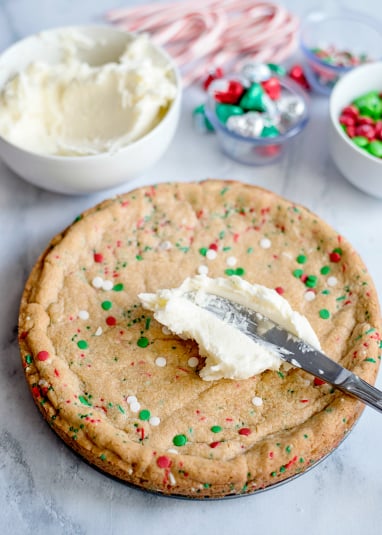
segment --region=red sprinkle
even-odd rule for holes
[[[216,448],[220,443],[221,442],[218,441],[210,443],[210,447],[212,448]]]
[[[165,456],[159,456],[157,460],[157,466],[160,468],[169,468],[171,465],[171,460],[169,457]]]
[[[94,253],[94,261],[97,263],[102,263],[104,259],[102,254],[100,253]]]
[[[237,432],[241,435],[248,436],[252,433],[251,429],[247,428],[242,428]]]
[[[333,252],[329,254],[330,261],[336,263],[340,262],[341,258],[341,255],[337,252],[333,251]]]
[[[50,355],[48,351],[40,351],[37,355],[37,359],[40,361],[47,361],[45,360],[49,359]]]
[[[277,287],[276,286],[275,291],[280,295],[284,294],[285,290],[281,287]]]
[[[319,378],[315,377],[314,380],[314,385],[316,386],[320,386],[326,383],[325,382],[325,381]]]
[[[106,319],[106,324],[109,326],[115,326],[117,322],[115,317],[111,316],[108,316]]]

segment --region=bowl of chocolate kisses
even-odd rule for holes
[[[265,165],[275,161],[281,157],[289,141],[302,131],[309,119],[308,96],[298,84],[286,76],[282,68],[274,64],[248,63],[243,66],[239,72],[215,80],[208,86],[208,97],[205,110],[206,117],[216,132],[222,151],[234,160],[247,165]]]

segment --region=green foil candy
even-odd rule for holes
[[[261,137],[264,138],[277,137],[280,133],[278,129],[273,125],[269,125],[271,126],[264,126],[262,131],[261,133]]]
[[[353,104],[359,109],[361,115],[370,117],[374,119],[378,119],[382,113],[382,102],[377,91],[372,91],[354,100]]]
[[[225,124],[230,116],[235,115],[242,115],[244,112],[242,108],[238,106],[229,104],[218,104],[216,107],[216,114],[220,121]]]
[[[246,91],[241,99],[239,104],[242,109],[249,111],[259,111],[263,112],[267,109],[266,105],[264,101],[264,91],[262,87],[259,83],[253,83],[247,91]]]

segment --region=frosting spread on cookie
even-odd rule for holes
[[[63,156],[81,156],[115,151],[142,137],[154,128],[165,115],[177,92],[170,65],[155,53],[147,36],[143,35],[133,38],[119,58],[102,64],[93,64],[84,60],[84,51],[91,53],[95,46],[102,48],[103,44],[75,30],[61,30],[52,44],[61,51],[61,58],[55,63],[40,61],[33,62],[5,82],[0,95],[0,135],[13,144],[35,153]],[[42,33],[40,38],[46,40],[46,46],[52,45],[49,34]]]
[[[275,291],[259,284],[251,284],[240,277],[233,276],[228,279],[222,278],[213,279],[203,275],[188,278],[177,288],[159,290],[155,293],[142,293],[139,297],[144,307],[154,312],[154,318],[183,339],[193,339],[197,342],[201,356],[206,357],[205,366],[200,370],[200,375],[204,380],[231,379],[245,379],[269,369],[278,370],[282,362],[280,358],[268,348],[257,343],[238,330],[235,326],[220,319],[197,304],[210,294],[221,296],[252,309],[269,318],[319,350],[320,343],[313,329],[306,318],[292,309],[288,301]],[[196,292],[197,300],[190,300],[187,295],[191,292]]]

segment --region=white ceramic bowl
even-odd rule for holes
[[[181,99],[181,84],[179,72],[166,52],[153,44],[153,55],[172,67],[174,80],[178,88],[177,95],[165,116],[158,125],[143,137],[113,153],[103,153],[87,156],[55,156],[32,153],[6,141],[0,136],[0,157],[14,172],[29,182],[44,189],[67,194],[84,194],[114,187],[138,176],[158,161],[170,144],[178,123]],[[78,31],[95,40],[97,44],[90,49],[80,49],[80,57],[92,65],[101,65],[118,59],[133,34],[108,26],[85,26],[72,28],[61,28],[45,31],[45,35],[54,37],[55,32],[70,31]],[[11,75],[24,68],[33,61],[40,60],[53,64],[60,60],[60,46],[42,40],[40,34],[36,34],[19,41],[4,52],[0,57],[0,88]]]
[[[332,158],[340,171],[351,183],[361,190],[373,196],[382,198],[382,161],[355,145],[343,131],[339,122],[339,117],[343,108],[350,104],[354,99],[370,91],[382,91],[382,62],[377,62],[358,67],[347,74],[337,83],[330,97],[330,122],[329,141]]]

